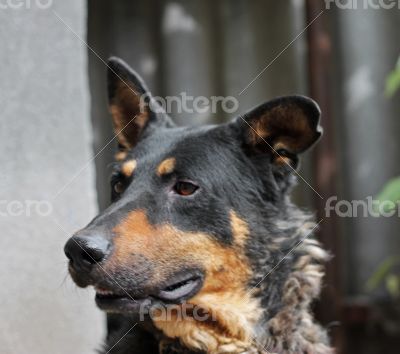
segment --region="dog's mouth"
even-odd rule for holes
[[[112,312],[130,311],[137,312],[154,303],[178,304],[194,296],[201,289],[203,282],[203,276],[199,274],[188,274],[184,275],[173,276],[160,289],[153,289],[139,296],[135,296],[121,288],[118,290],[95,286],[96,296],[95,298],[97,306],[102,310]]]

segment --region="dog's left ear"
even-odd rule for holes
[[[276,165],[290,165],[295,168],[298,166],[298,156],[309,148],[318,140],[322,133],[322,129],[319,122],[321,112],[316,102],[309,98],[302,96],[287,96],[272,100],[257,107],[246,114],[237,118],[232,124],[238,130],[246,150],[250,154],[263,154],[268,153],[271,157],[272,162]]]
[[[152,97],[150,92],[140,76],[122,60],[116,57],[111,57],[108,61],[108,89],[109,107],[112,117],[114,130],[118,140],[120,149],[127,150],[134,147],[137,143],[144,135],[145,131],[149,131],[152,128],[163,126],[167,127],[173,125],[172,121],[162,108]]]

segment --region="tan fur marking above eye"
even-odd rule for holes
[[[232,232],[235,243],[240,247],[244,247],[247,239],[249,235],[249,230],[248,226],[246,222],[240,218],[238,216],[235,211],[231,210],[230,212],[230,216]]]
[[[174,169],[176,164],[176,159],[174,158],[169,158],[162,161],[157,168],[157,174],[160,176],[168,174],[172,172],[173,172]]]
[[[130,160],[126,162],[122,165],[122,172],[126,177],[130,177],[133,173],[135,169],[137,164],[136,160]]]
[[[118,161],[122,161],[126,159],[127,155],[127,151],[120,151],[115,154],[115,160]]]

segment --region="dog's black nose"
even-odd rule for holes
[[[105,259],[108,254],[110,244],[109,241],[104,238],[99,236],[88,235],[84,235],[77,234],[69,239],[64,248],[65,256],[71,261],[71,265],[75,270],[80,271],[90,271],[93,266],[94,265],[101,262]]]

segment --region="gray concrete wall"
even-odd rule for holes
[[[46,4],[32,0],[31,5],[21,0],[21,8],[12,8],[3,0],[0,12],[0,123],[0,228],[1,232],[0,241],[0,353],[5,354],[49,354],[94,353],[102,338],[103,316],[95,307],[92,291],[76,289],[67,275],[67,263],[63,253],[63,246],[70,233],[86,224],[96,212],[95,186],[93,162],[88,162],[92,155],[87,76],[87,49],[76,36],[86,38],[86,4],[84,0],[54,1],[51,7],[42,10],[37,4]],[[76,35],[71,32],[56,14],[72,28]],[[47,201],[35,205],[28,201]]]

